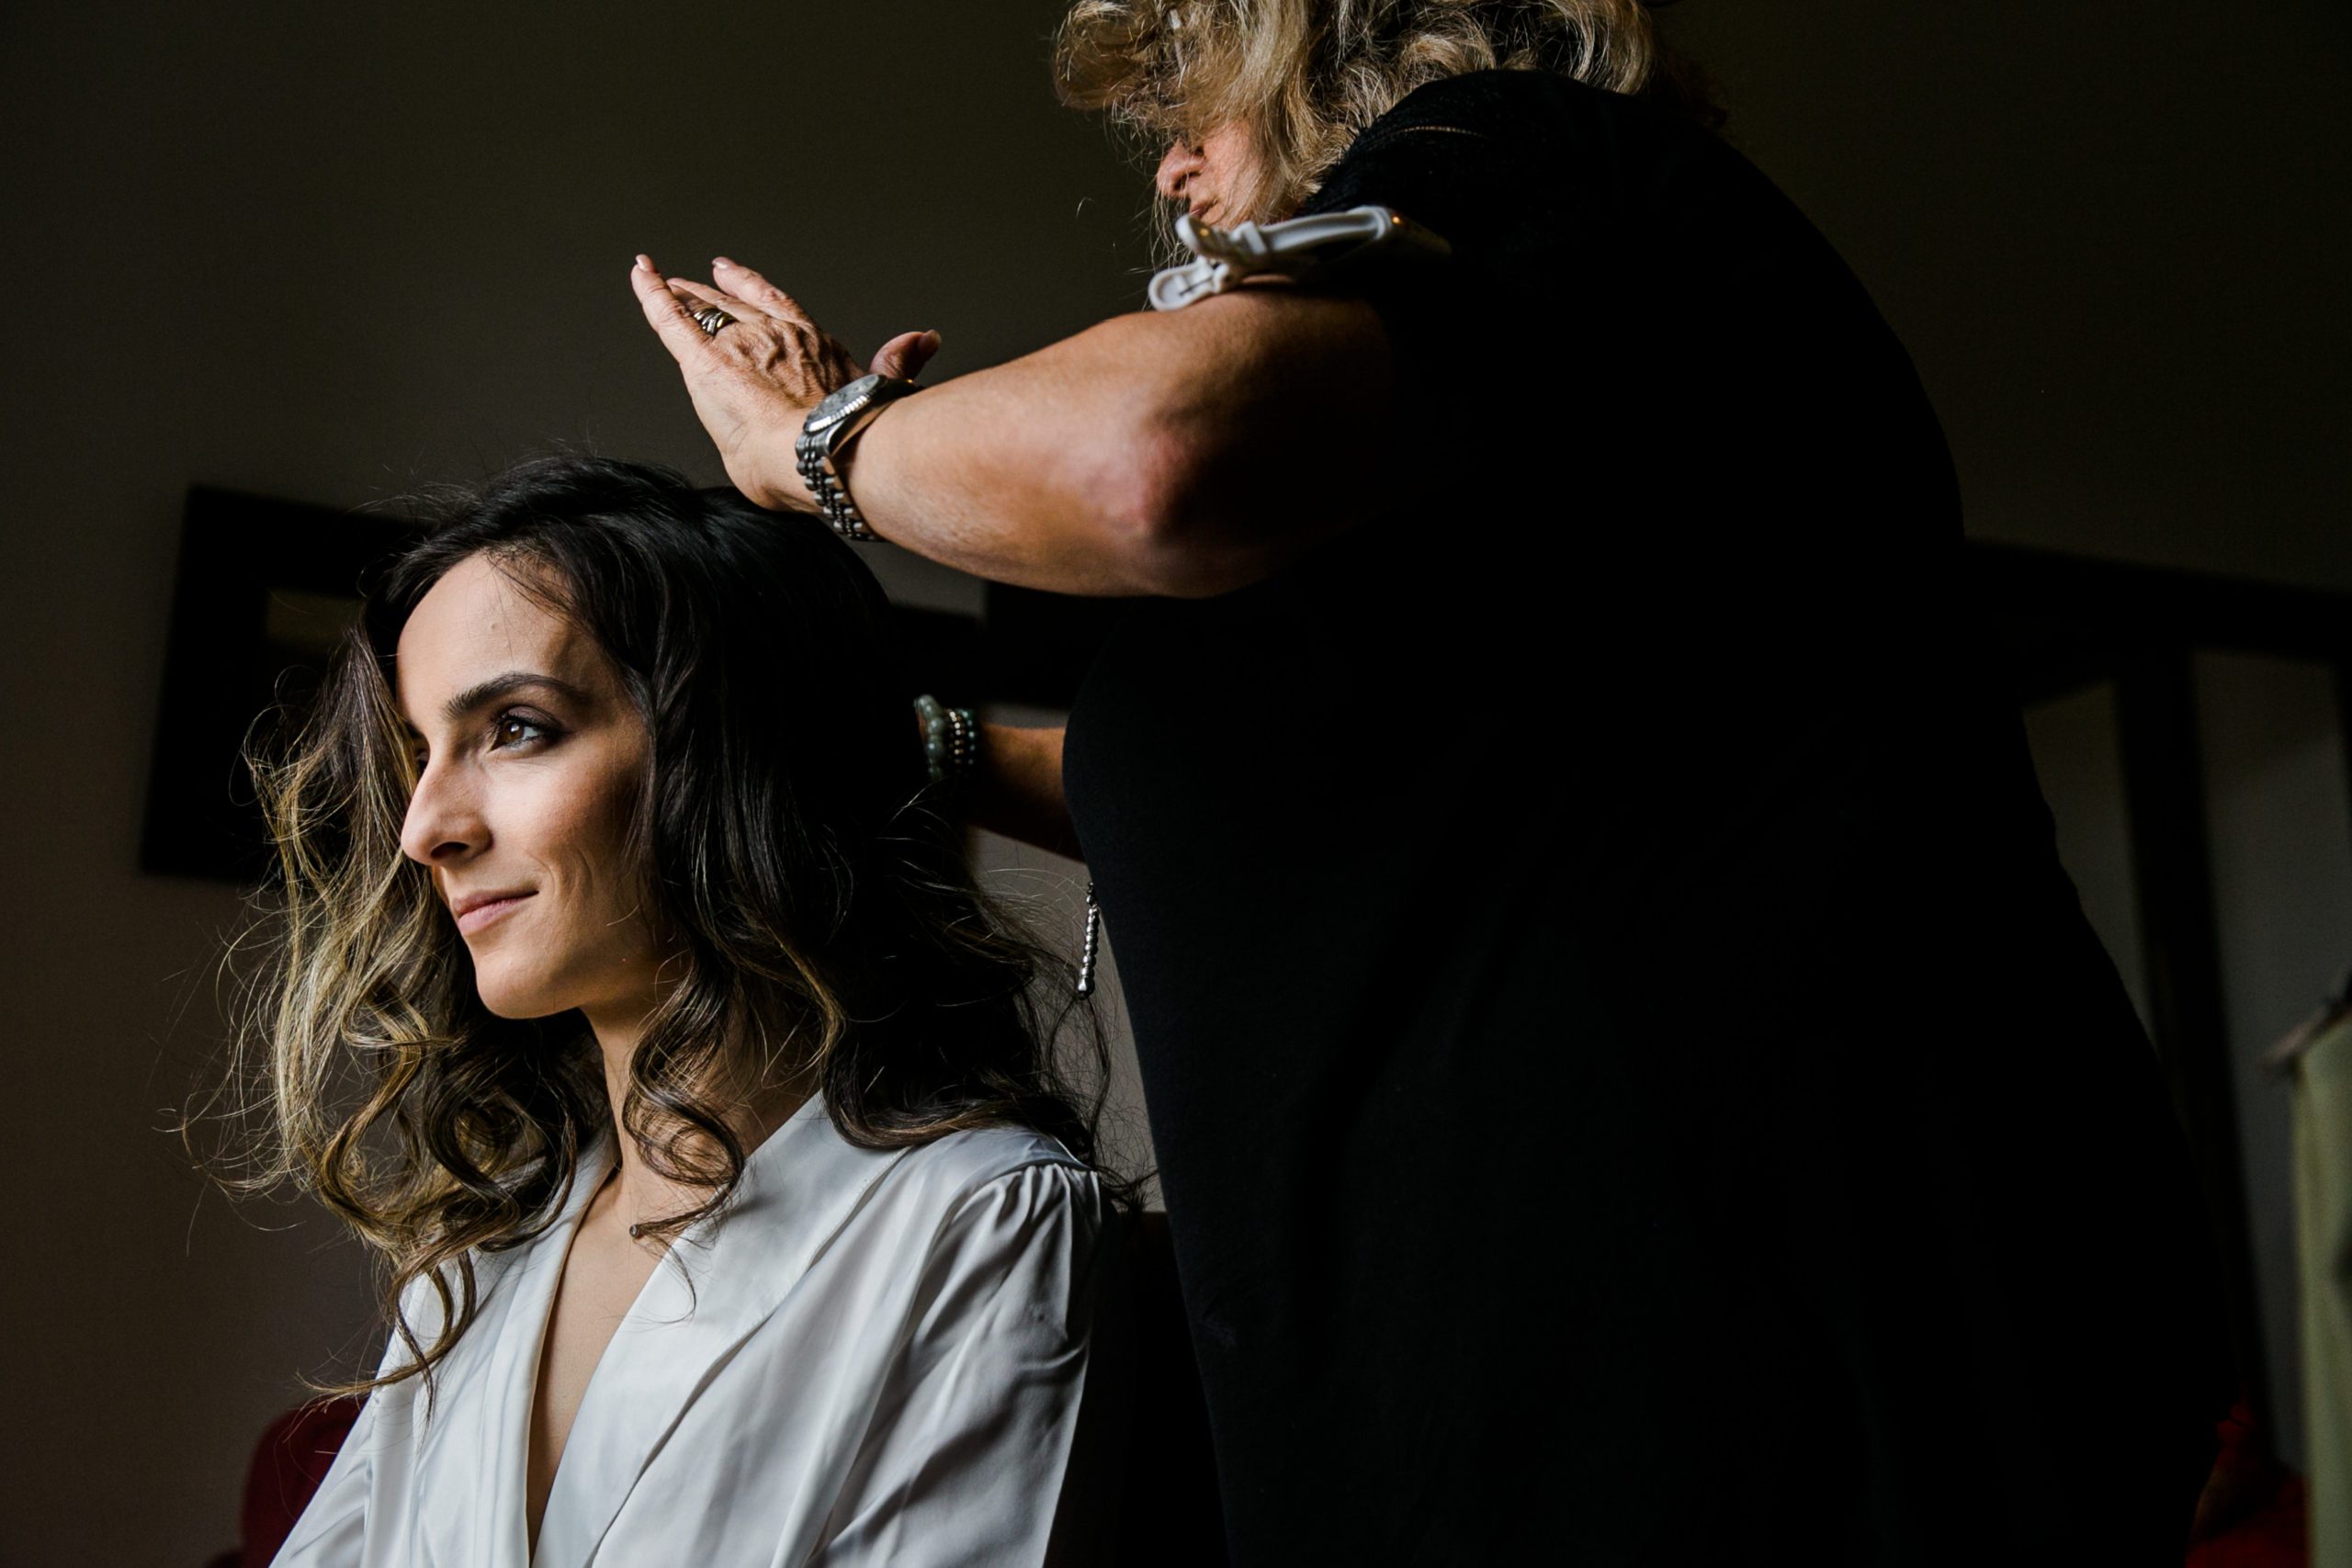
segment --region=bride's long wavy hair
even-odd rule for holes
[[[467,949],[427,875],[400,847],[416,767],[394,695],[392,656],[408,616],[445,572],[477,555],[586,633],[609,660],[650,742],[625,848],[673,977],[631,1059],[619,1120],[658,1171],[707,1192],[705,1202],[657,1227],[670,1235],[727,1202],[746,1154],[722,1111],[743,1089],[792,1077],[815,1082],[841,1134],[868,1148],[920,1145],[963,1127],[1013,1122],[1048,1133],[1091,1163],[1106,1073],[1101,1035],[1064,960],[1040,945],[976,885],[928,775],[881,589],[851,547],[813,518],[763,513],[730,491],[697,491],[666,469],[562,457],[532,463],[447,502],[446,516],[382,570],[314,705],[285,741],[249,752],[277,855],[262,917],[232,951],[254,954],[232,1051],[230,1158],[214,1163],[233,1190],[307,1190],[351,1226],[379,1258],[385,1315],[409,1353],[388,1373],[342,1385],[352,1393],[431,1371],[477,1313],[471,1251],[513,1248],[548,1224],[593,1136],[614,1122],[596,1043],[578,1014],[507,1020],[481,1004]],[[403,1291],[427,1280],[438,1317],[429,1339],[400,1310]]]
[[[1148,143],[1180,137],[1194,141],[1224,123],[1246,126],[1256,165],[1256,189],[1235,194],[1241,216],[1263,221],[1283,217],[1309,197],[1356,136],[1414,88],[1441,78],[1496,68],[1547,71],[1609,90],[1666,102],[1713,126],[1724,118],[1712,80],[1661,37],[1645,0],[1076,0],[1059,28],[1054,63],[1057,92],[1068,106],[1103,112]]]

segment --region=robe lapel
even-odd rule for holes
[[[528,1568],[526,1510],[528,1429],[543,1334],[571,1235],[612,1161],[609,1135],[584,1151],[556,1220],[532,1242],[514,1251],[477,1258],[481,1310],[438,1370],[439,1388],[417,1447],[419,1562],[435,1568]]]
[[[764,1322],[858,1211],[879,1180],[907,1151],[860,1149],[839,1137],[817,1095],[748,1156],[736,1201],[727,1211],[684,1232],[646,1285],[603,1355],[582,1400],[543,1518],[534,1568],[582,1568],[691,1402],[741,1343]],[[526,1434],[518,1429],[513,1440],[518,1483]],[[537,1301],[543,1320],[546,1297],[537,1291],[515,1293]],[[513,1509],[519,1541],[522,1506],[519,1490]],[[529,1336],[535,1369],[537,1336]]]

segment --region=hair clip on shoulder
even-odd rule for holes
[[[1265,273],[1303,284],[1343,269],[1352,272],[1366,263],[1376,263],[1381,269],[1442,259],[1452,252],[1443,238],[1384,207],[1371,205],[1261,225],[1247,221],[1228,230],[1196,225],[1188,214],[1177,219],[1177,234],[1196,259],[1156,273],[1147,291],[1153,310],[1173,310],[1205,297],[1225,292],[1248,276]]]

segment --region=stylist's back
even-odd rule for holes
[[[1479,71],[1423,85],[1358,135],[1305,210],[1384,204],[1450,241],[1449,265],[1367,285],[1391,337],[1406,413],[1399,478],[1443,482],[1237,592],[1141,605],[1090,674],[1070,725],[1066,781],[1131,1010],[1238,1562],[2158,1562],[2177,1551],[2209,1455],[2217,1330],[2192,1190],[2147,1040],[2059,864],[2016,712],[1957,606],[1961,507],[1940,431],[1905,353],[1829,245],[1756,170],[1684,113],[1546,73]]]

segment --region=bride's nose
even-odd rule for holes
[[[428,867],[460,860],[483,847],[488,830],[473,791],[460,781],[450,779],[447,768],[428,766],[418,781],[402,824],[401,846],[406,856]]]

